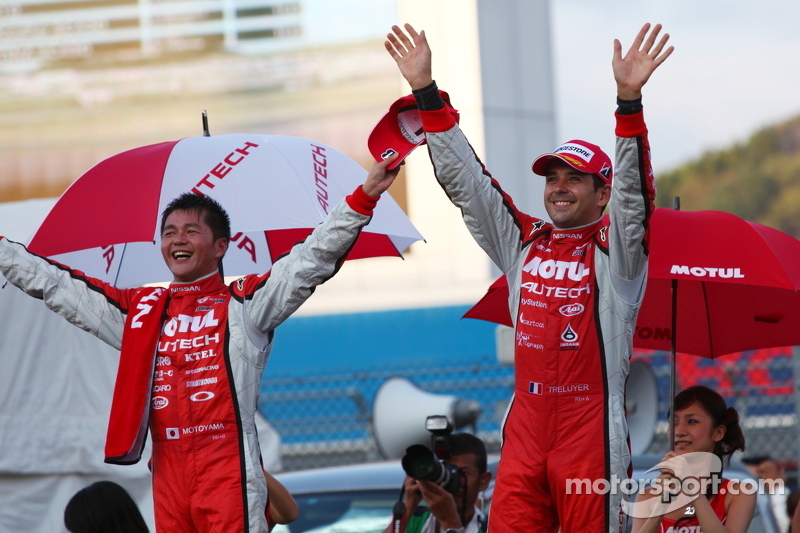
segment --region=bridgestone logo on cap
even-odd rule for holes
[[[589,149],[584,146],[573,143],[567,143],[560,146],[554,151],[555,154],[564,153],[568,153],[579,157],[588,163],[595,155],[593,151]]]

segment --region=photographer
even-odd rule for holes
[[[426,481],[419,481],[407,476],[404,482],[404,501],[406,512],[404,517],[405,533],[446,533],[450,532],[469,533],[485,532],[485,521],[480,510],[475,504],[479,493],[487,488],[492,475],[487,470],[487,454],[483,442],[473,435],[466,433],[454,433],[448,437],[449,456],[446,461],[458,468],[460,476],[459,490],[452,494],[439,485]],[[418,507],[423,497],[428,507]],[[383,533],[393,533],[391,523]]]

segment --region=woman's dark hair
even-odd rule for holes
[[[696,385],[684,390],[675,396],[674,408],[676,412],[687,408],[695,403],[700,404],[711,417],[714,428],[722,424],[727,429],[723,438],[715,444],[714,453],[724,462],[729,464],[730,458],[735,451],[745,449],[745,439],[740,425],[738,412],[732,407],[728,407],[721,395],[706,386]]]
[[[76,493],[67,504],[64,513],[64,520],[66,528],[73,533],[149,533],[148,528],[138,508],[133,500],[123,487],[111,481],[99,481],[88,486]]]

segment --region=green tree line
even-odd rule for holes
[[[800,116],[785,122],[765,128],[755,133],[747,140],[728,149],[707,152],[697,159],[657,177],[658,196],[657,203],[658,207],[672,207],[674,196],[680,197],[682,210],[701,210],[708,209],[730,212],[742,218],[778,229],[800,239]]]

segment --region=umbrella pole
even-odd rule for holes
[[[123,244],[122,245],[122,250],[116,273],[113,284],[115,286],[117,286],[119,279],[122,263],[126,251],[127,245],[127,243]]]
[[[202,114],[203,136],[208,137],[210,137],[209,127],[208,124],[207,111],[203,109]]]
[[[674,431],[676,383],[676,346],[677,306],[678,280],[674,279],[671,282],[672,309],[671,318],[671,334],[670,381],[670,409],[668,415],[669,428],[667,437],[670,444],[669,450],[674,452]]]
[[[672,310],[671,308],[671,338],[670,343],[671,347],[670,370],[670,409],[668,415],[668,430],[669,450],[674,452],[674,422],[675,412],[676,380],[676,365],[677,323],[677,308],[678,280],[674,278],[671,282]],[[674,197],[673,205],[673,209],[680,210],[680,197]]]

